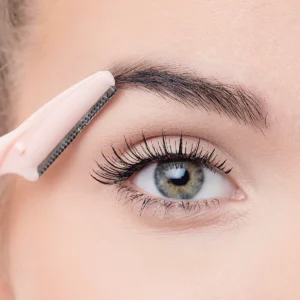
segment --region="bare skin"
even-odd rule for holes
[[[190,110],[181,105],[162,100],[154,94],[141,91],[121,90],[113,102],[36,184],[17,178],[7,211],[6,252],[11,296],[7,299],[55,300],[104,299],[108,300],[159,299],[187,300],[288,299],[300,299],[299,277],[300,273],[300,221],[299,171],[300,161],[300,103],[299,99],[300,49],[300,2],[295,0],[271,2],[259,0],[251,1],[230,0],[196,1],[136,1],[59,0],[53,1],[40,0],[36,5],[38,16],[33,27],[32,41],[22,54],[23,67],[20,71],[20,95],[16,120],[21,122],[42,104],[75,82],[96,71],[110,69],[118,62],[134,58],[180,65],[195,70],[204,77],[216,79],[227,84],[238,84],[259,95],[266,103],[269,127],[259,130],[214,113],[207,114],[204,110]],[[183,132],[188,142],[201,137],[209,149],[216,148],[233,168],[229,179],[246,194],[246,199],[225,204],[226,216],[220,215],[208,225],[203,222],[204,215],[189,219],[188,225],[177,217],[167,224],[150,214],[145,217],[118,201],[113,187],[100,184],[90,177],[95,158],[102,163],[101,151],[111,154],[111,143],[123,146],[124,135],[138,144],[143,129],[152,138],[159,138],[163,129],[175,138]],[[7,288],[4,283],[1,291],[4,295]]]

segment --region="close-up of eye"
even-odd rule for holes
[[[164,217],[168,219],[199,215],[211,208],[216,208],[229,201],[237,200],[236,195],[239,189],[228,176],[233,167],[229,168],[227,159],[220,159],[215,148],[205,149],[200,139],[179,137],[169,137],[164,134],[159,138],[149,140],[143,135],[142,143],[135,145],[125,139],[126,149],[120,152],[112,146],[113,156],[109,157],[103,154],[104,164],[97,163],[97,167],[91,175],[94,179],[102,184],[115,185],[119,193],[118,198],[125,203],[130,203],[137,206],[141,216],[147,213],[160,218]]]

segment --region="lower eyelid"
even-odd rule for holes
[[[139,191],[123,184],[121,184],[114,189],[117,194],[117,200],[125,210],[129,209],[129,213],[141,224],[154,229],[179,230],[198,228],[230,224],[234,221],[236,223],[237,220],[245,215],[245,211],[242,211],[240,206],[243,201],[232,201],[228,199],[191,200],[185,200],[184,207],[183,209],[181,201],[175,200],[168,200],[157,198],[151,198]]]

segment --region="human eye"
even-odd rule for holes
[[[203,218],[212,211],[220,213],[220,208],[231,202],[244,199],[245,196],[229,176],[232,169],[224,155],[213,146],[199,138],[195,138],[179,136],[168,136],[163,133],[159,138],[146,138],[143,133],[141,143],[134,144],[125,138],[125,147],[121,149],[112,148],[113,156],[108,156],[103,153],[103,162],[98,164],[91,175],[94,179],[103,184],[116,186],[119,195],[119,199],[136,207],[139,215],[170,221]]]

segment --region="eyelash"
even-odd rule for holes
[[[187,161],[199,164],[215,172],[220,172],[227,176],[231,172],[232,168],[226,168],[226,160],[219,161],[215,149],[205,152],[200,148],[201,141],[200,137],[196,143],[188,147],[188,142],[184,140],[182,134],[180,135],[179,142],[173,145],[162,131],[161,141],[157,141],[156,144],[152,142],[148,142],[144,134],[142,134],[142,143],[137,146],[133,144],[124,137],[126,147],[121,151],[113,146],[111,146],[114,156],[108,157],[102,153],[105,163],[101,164],[96,161],[98,169],[93,171],[92,177],[97,181],[103,184],[110,185],[117,185],[118,194],[122,196],[121,198],[125,199],[125,203],[139,204],[139,214],[141,215],[150,207],[156,207],[153,211],[153,216],[159,210],[163,209],[163,213],[164,217],[173,210],[180,210],[186,213],[200,214],[206,211],[212,205],[215,207],[220,205],[219,200],[215,199],[203,200],[184,200],[184,201],[160,198],[156,198],[145,194],[123,183],[151,163],[160,162],[166,162]]]
[[[141,170],[152,162],[164,162],[189,161],[204,166],[212,171],[218,170],[226,175],[230,173],[232,169],[226,167],[226,160],[220,162],[215,153],[215,149],[204,153],[200,146],[201,138],[198,139],[195,145],[192,144],[190,149],[188,151],[187,142],[184,143],[182,134],[180,137],[178,147],[175,142],[175,150],[170,141],[163,132],[161,136],[162,139],[161,144],[158,140],[156,146],[152,143],[148,142],[144,134],[142,134],[142,144],[140,144],[140,149],[125,138],[124,137],[126,148],[122,151],[118,150],[113,146],[111,146],[114,156],[109,158],[105,154],[101,153],[106,163],[102,165],[97,162],[98,170],[92,170],[95,175],[91,175],[94,179],[103,184],[111,185],[115,184],[119,184],[130,178],[133,174]]]

